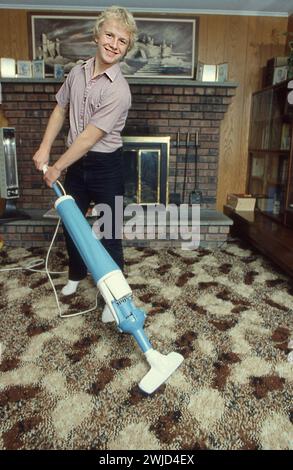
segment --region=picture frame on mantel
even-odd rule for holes
[[[125,77],[142,78],[172,78],[193,79],[197,52],[197,39],[198,17],[187,18],[163,16],[157,16],[148,17],[135,17],[138,29],[138,35],[134,46],[121,63],[121,68]],[[31,32],[31,58],[45,61],[45,76],[54,76],[54,64],[63,65],[65,77],[73,66],[95,55],[96,46],[93,40],[93,28],[99,13],[91,15],[47,15],[28,13]]]
[[[17,77],[20,78],[31,78],[32,76],[32,62],[28,60],[17,60]]]
[[[45,71],[44,60],[40,59],[40,60],[37,59],[32,61],[32,76],[33,78],[42,79],[45,77]]]

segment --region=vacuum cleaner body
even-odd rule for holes
[[[147,393],[151,393],[159,387],[177,368],[183,362],[183,357],[179,354],[175,352],[171,352],[166,356],[153,349],[143,329],[146,316],[145,312],[134,305],[132,292],[121,270],[98,239],[94,236],[93,231],[72,197],[68,195],[62,195],[58,185],[54,182],[53,187],[58,198],[55,203],[55,207],[83,260],[92,276],[97,287],[100,291],[105,301],[108,306],[120,332],[129,333],[134,337],[145,356],[151,367],[149,371],[139,384],[140,388]]]

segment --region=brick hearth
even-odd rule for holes
[[[44,210],[26,210],[32,219],[13,221],[0,225],[0,231],[7,245],[12,246],[20,246],[24,247],[41,246],[48,247],[53,237],[58,218],[47,218],[42,215],[46,212]],[[227,239],[229,232],[230,226],[233,222],[228,217],[213,210],[206,209],[201,211],[200,222],[200,246],[203,247],[213,248],[222,245]],[[154,239],[147,238],[147,230],[151,229],[146,227],[146,217],[143,224],[137,224],[137,233],[139,233],[140,238],[132,240],[124,239],[123,242],[124,246],[129,246],[174,247],[182,247],[182,242],[187,241],[180,238],[174,240],[170,234],[172,231],[172,227],[168,222],[166,229],[166,239],[162,240],[158,239],[158,234],[165,228],[158,224],[154,227],[155,233]],[[181,221],[180,226],[180,233],[190,232],[191,228],[190,217],[190,213],[188,219]],[[61,225],[58,232],[55,243],[58,246],[64,246],[64,242]],[[88,220],[91,225],[95,219],[90,217]],[[195,226],[194,233],[198,234],[198,230]],[[198,235],[194,244],[197,245]]]

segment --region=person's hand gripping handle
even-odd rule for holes
[[[46,164],[44,165],[43,165],[42,169],[44,176],[44,180],[49,187],[53,187],[52,188],[55,192],[55,194],[59,197],[64,195],[64,194],[61,190],[58,184],[59,183],[58,180],[55,180],[55,182],[48,181],[46,178],[46,175],[49,170],[50,172],[48,165]]]

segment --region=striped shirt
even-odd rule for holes
[[[91,124],[105,132],[104,137],[93,146],[90,150],[99,152],[110,153],[122,146],[121,132],[124,128],[128,112],[131,105],[131,95],[128,83],[122,74],[120,67],[118,63],[110,67],[102,74],[93,77],[95,58],[90,58],[89,60],[72,68],[65,81],[56,95],[57,104],[63,108],[69,104],[69,113],[70,127],[67,142],[69,147],[78,135],[83,131],[88,124]]]

